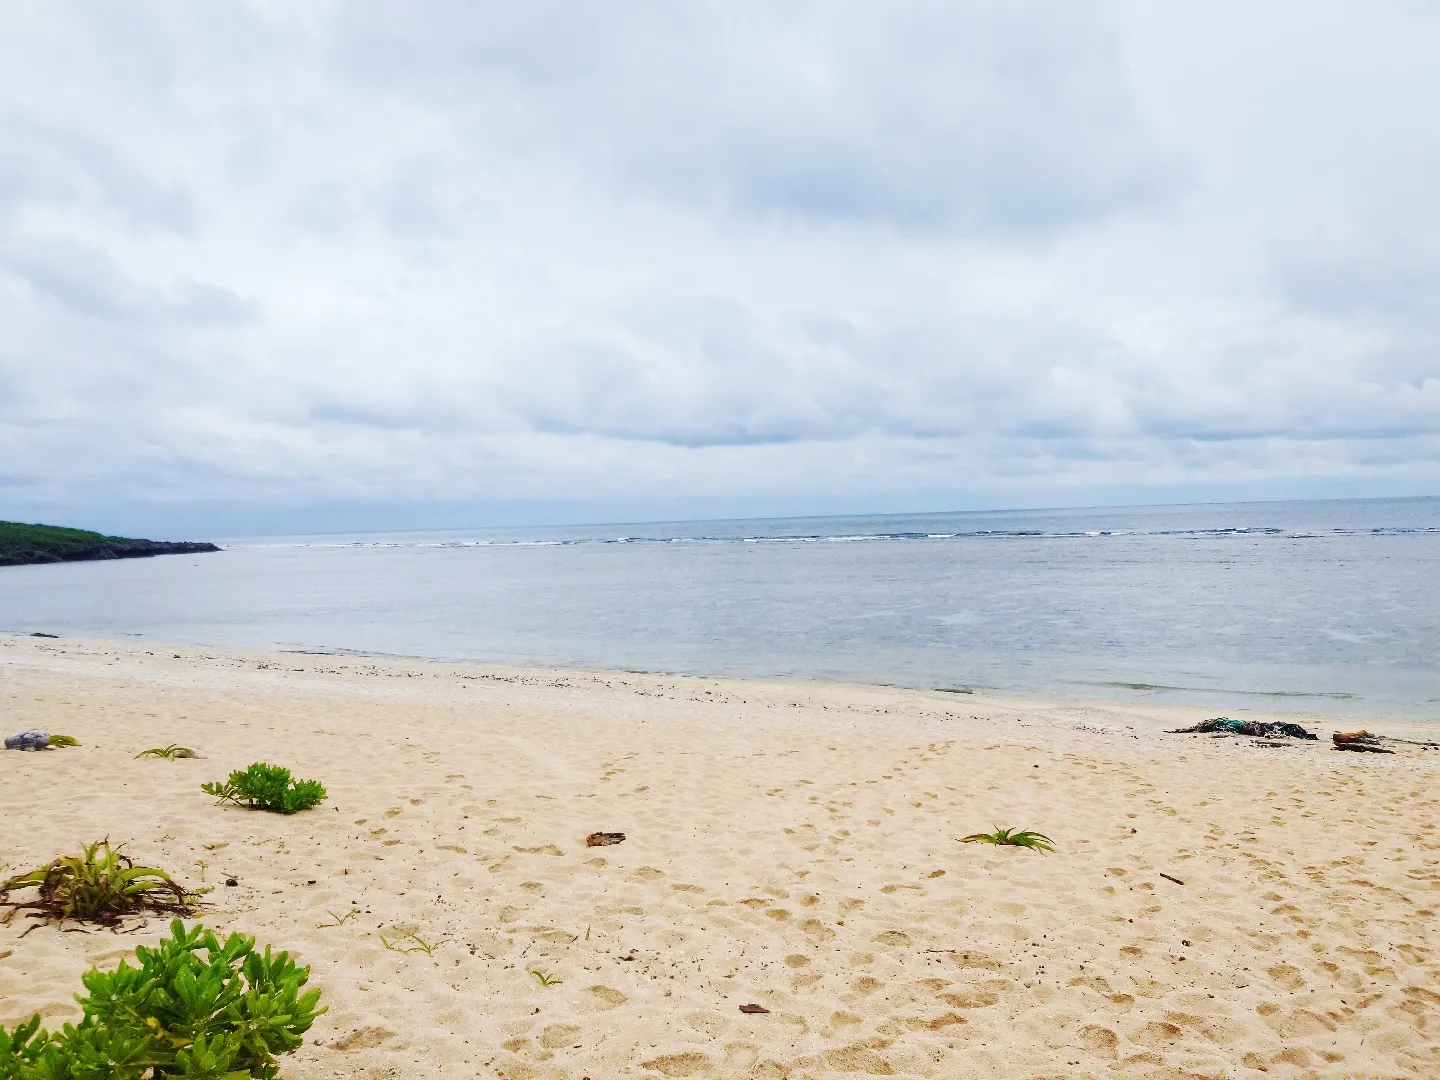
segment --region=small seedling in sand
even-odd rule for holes
[[[53,734],[49,736],[49,745],[52,747],[74,747],[80,745],[78,740],[72,736],[60,734]]]
[[[408,955],[412,953],[423,952],[428,956],[433,955],[433,951],[440,943],[429,944],[413,933],[407,934],[393,942],[386,939],[383,935],[379,935],[383,946],[388,950]],[[414,946],[407,947],[402,944],[406,940],[416,942]]]
[[[44,919],[90,921],[113,925],[126,915],[143,911],[188,914],[198,896],[182,887],[161,869],[136,866],[106,839],[84,846],[80,856],[57,857],[51,864],[12,878],[0,885],[0,897],[12,891],[34,888],[38,890],[38,899],[11,906],[35,908]]]
[[[331,925],[342,926],[361,912],[359,908],[353,908],[344,916],[337,916],[332,912],[327,909],[327,913],[334,920],[333,924],[322,924],[326,926]]]
[[[289,769],[264,763],[253,763],[247,770],[233,770],[226,782],[202,784],[202,791],[216,797],[219,802],[231,802],[247,808],[289,814],[310,808],[325,800],[327,794],[321,782],[310,780],[293,780]]]
[[[551,975],[539,969],[532,969],[528,972],[536,978],[541,986],[547,988],[556,985],[560,985],[564,981],[552,977]]]
[[[152,748],[143,751],[135,756],[136,759],[149,758],[176,759],[185,758],[198,758],[198,754],[193,749],[175,744],[170,744],[164,747]]]
[[[278,1055],[297,1049],[322,1008],[317,1008],[321,991],[299,992],[309,977],[309,968],[297,966],[285,952],[256,951],[253,939],[234,933],[222,943],[214,933],[198,925],[188,931],[177,919],[171,924],[172,936],[155,948],[137,948],[138,968],[122,963],[113,973],[92,969],[81,977],[87,994],[78,998],[84,1017],[54,1033],[41,1030],[39,1014],[10,1032],[0,1027],[0,1078],[7,1080],[130,1080],[178,1078],[197,1080],[269,1080],[278,1074]]]
[[[1002,829],[997,827],[994,832],[972,834],[963,838],[961,842],[977,842],[1000,846],[1011,846],[1027,848],[1039,852],[1053,852],[1055,848],[1053,842],[1043,834],[1029,830]]]

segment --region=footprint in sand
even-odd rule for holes
[[[383,1027],[363,1027],[329,1043],[331,1049],[344,1052],[378,1047],[394,1036],[395,1032]]]
[[[574,1025],[558,1024],[552,1024],[541,1030],[540,1043],[543,1048],[552,1050],[572,1047],[581,1031],[580,1027]]]
[[[706,1056],[695,1051],[658,1057],[641,1063],[643,1068],[657,1071],[667,1077],[687,1077],[710,1069],[710,1059]]]
[[[1077,1041],[1082,1049],[1100,1058],[1111,1060],[1117,1058],[1119,1038],[1115,1031],[1095,1025],[1089,1025],[1080,1030]]]
[[[592,997],[592,1007],[605,1011],[611,1010],[627,1003],[629,999],[624,993],[604,985],[596,985],[586,988],[585,992]]]

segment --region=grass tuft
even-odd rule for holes
[[[432,956],[434,950],[440,943],[429,944],[415,934],[407,934],[393,942],[389,941],[383,935],[379,935],[383,946],[388,950],[408,955],[412,953],[423,952],[428,956]],[[404,941],[412,941],[416,943],[412,946],[404,946]]]
[[[976,833],[962,838],[961,842],[975,842],[1001,846],[1012,846],[1025,848],[1042,853],[1056,851],[1053,842],[1045,835],[1029,830],[1005,829],[997,827],[990,833]]]
[[[7,904],[9,892],[30,889],[39,890],[35,900],[10,906],[34,908],[42,919],[89,921],[113,925],[126,915],[144,912],[188,914],[199,897],[180,886],[165,871],[150,867],[138,867],[105,839],[82,847],[80,856],[59,856],[48,865],[11,878],[0,885],[0,896]]]
[[[153,758],[168,759],[195,758],[199,756],[193,749],[172,743],[164,747],[150,748],[135,755],[135,759]]]

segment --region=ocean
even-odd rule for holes
[[[1258,709],[1330,716],[1388,716],[1440,722],[1440,498],[1422,498],[664,523],[222,540],[223,553],[121,561],[0,568],[0,630],[190,644],[383,654],[488,662],[731,676],[833,680],[1030,695],[1202,705],[1219,712]]]

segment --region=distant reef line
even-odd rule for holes
[[[222,549],[209,542],[159,541],[111,536],[86,530],[44,525],[0,521],[0,566],[5,566],[147,557],[168,554],[186,554],[215,552]]]

